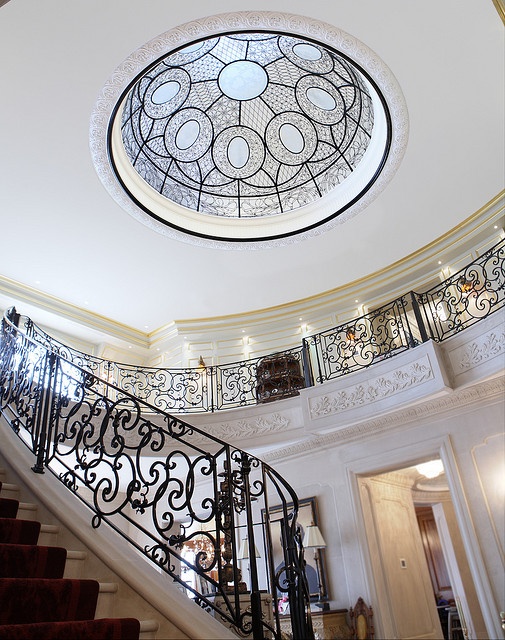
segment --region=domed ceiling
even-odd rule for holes
[[[504,42],[502,17],[492,0],[425,1],[422,5],[395,0],[385,4],[375,0],[291,2],[289,6],[256,0],[246,6],[231,0],[181,2],[112,0],[106,2],[45,0],[0,1],[1,102],[0,207],[1,220],[0,307],[13,305],[47,328],[86,336],[91,344],[107,343],[115,335],[122,346],[142,349],[174,321],[222,318],[241,333],[244,314],[288,314],[298,301],[315,310],[327,291],[337,299],[330,322],[340,313],[338,294],[344,288],[352,304],[367,304],[366,287],[379,282],[387,299],[389,265],[396,265],[408,282],[411,256],[425,255],[424,249],[452,233],[499,195],[504,185]],[[230,71],[246,93],[231,89]],[[444,267],[446,256],[435,256],[434,270]],[[200,60],[207,65],[203,84],[197,70]],[[360,101],[362,112],[358,125],[355,109]],[[203,144],[211,126],[210,147]],[[304,314],[295,310],[294,323]]]
[[[397,169],[407,141],[407,112],[401,92],[387,66],[363,44],[320,22],[321,41],[307,35],[316,23],[297,17],[296,34],[292,34],[293,16],[255,13],[255,30],[251,30],[251,15],[240,13],[219,16],[220,28],[214,27],[212,18],[202,20],[201,29],[206,35],[194,40],[194,24],[177,27],[190,42],[174,48],[170,31],[143,46],[141,52],[152,51],[152,62],[137,71],[137,52],[133,52],[103,89],[107,97],[118,94],[105,130],[96,129],[94,117],[91,134],[95,165],[106,186],[113,184],[112,194],[115,198],[116,186],[109,175],[109,167],[128,199],[120,198],[122,206],[147,225],[186,242],[197,235],[199,244],[208,239],[211,247],[243,248],[256,241],[270,247],[269,241],[295,236],[308,238],[316,227],[331,228],[339,215],[355,207],[385,173],[389,174],[375,196]],[[222,32],[227,23],[243,26],[233,31]],[[105,103],[100,97],[96,113],[101,114]],[[107,148],[102,147],[97,137],[107,137]],[[396,151],[387,164],[394,138]],[[272,30],[275,21],[282,29]],[[158,55],[163,45],[167,54]],[[379,83],[387,85],[384,93]]]

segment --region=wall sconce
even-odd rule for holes
[[[354,343],[355,341],[356,336],[355,329],[353,328],[347,328],[346,331],[346,340],[351,343]]]
[[[467,295],[472,291],[473,287],[473,282],[469,280],[468,280],[463,276],[462,276],[458,279],[457,283],[458,287],[459,288],[463,295]]]
[[[318,606],[322,607],[324,611],[329,608],[329,604],[324,601],[327,595],[323,590],[322,582],[321,578],[322,574],[322,570],[320,552],[321,549],[326,547],[326,543],[317,525],[312,523],[306,528],[303,541],[303,546],[306,550],[310,548],[314,549],[314,558],[317,570],[318,588]]]
[[[444,470],[442,461],[439,459],[436,459],[420,464],[416,466],[416,469],[419,473],[427,478],[432,479],[437,477],[442,474]]]

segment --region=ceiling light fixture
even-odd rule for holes
[[[437,477],[443,473],[444,469],[442,461],[439,459],[434,459],[424,463],[416,465],[416,470],[422,475],[427,478],[432,479]]]

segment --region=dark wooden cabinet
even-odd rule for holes
[[[301,368],[301,364],[299,359],[293,355],[277,355],[264,358],[258,362],[256,373],[256,395],[258,403],[262,403],[280,399],[281,398],[298,395],[299,390],[305,386]]]

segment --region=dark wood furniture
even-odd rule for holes
[[[352,638],[358,640],[374,640],[373,611],[372,607],[366,605],[362,597],[359,597],[354,607],[351,607],[349,612]]]
[[[280,399],[280,398],[298,395],[298,391],[305,386],[304,379],[301,370],[301,365],[300,360],[293,355],[289,354],[283,354],[284,355],[269,356],[262,359],[258,362],[256,372],[256,395],[258,403],[262,403]]]

